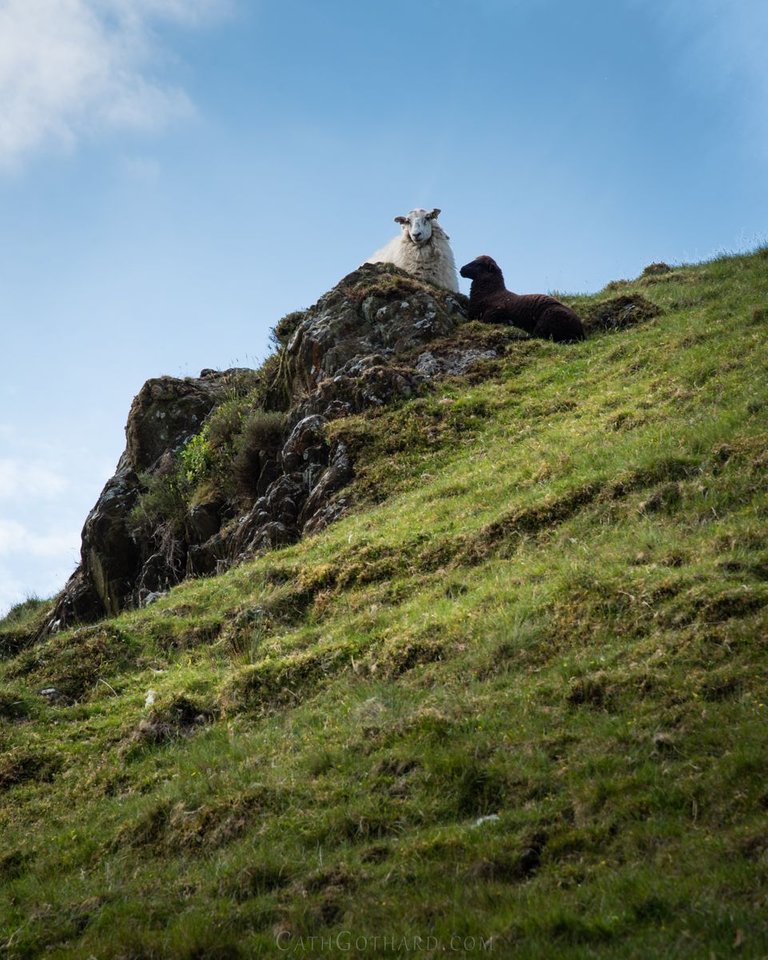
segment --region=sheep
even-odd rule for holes
[[[483,255],[460,268],[461,276],[472,280],[469,302],[469,318],[491,323],[511,324],[521,328],[534,337],[552,340],[558,342],[571,342],[585,339],[585,334],[581,319],[572,309],[551,296],[539,294],[519,295],[506,290],[501,269],[491,257]]]
[[[457,293],[459,288],[454,257],[449,244],[449,237],[436,221],[441,209],[435,208],[430,212],[420,207],[410,211],[407,215],[393,218],[401,225],[401,233],[369,258],[365,263],[392,263],[421,280]]]

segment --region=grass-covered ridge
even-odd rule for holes
[[[210,579],[187,582],[147,609],[28,645],[23,634],[35,606],[0,626],[0,951],[9,958],[215,958],[345,955],[572,957],[761,957],[768,953],[767,718],[768,543],[766,539],[768,251],[647,276],[623,286],[659,306],[663,314],[628,331],[565,347],[532,341],[513,342],[487,379],[447,382],[427,398],[332,424],[357,451],[356,512],[318,536]],[[617,291],[570,301],[585,313]]]

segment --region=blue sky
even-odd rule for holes
[[[614,278],[636,276],[650,261],[687,262],[755,247],[768,238],[768,4],[760,0],[289,0],[0,0],[0,320],[3,372],[0,382],[0,613],[29,594],[53,595],[77,563],[81,525],[124,447],[124,424],[132,397],[149,377],[197,375],[202,368],[258,364],[268,350],[268,330],[286,313],[309,305],[398,231],[392,218],[417,206],[439,206],[459,264],[485,252],[500,261],[509,286],[521,292],[598,290]]]

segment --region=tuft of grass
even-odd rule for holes
[[[32,643],[33,639],[41,630],[51,606],[51,600],[30,596],[25,600],[13,606],[0,621],[0,660],[8,656],[13,656]]]
[[[235,443],[235,454],[231,466],[237,485],[238,491],[247,498],[253,499],[257,496],[261,473],[268,461],[276,459],[285,436],[287,419],[285,414],[258,408],[249,413],[244,419]]]

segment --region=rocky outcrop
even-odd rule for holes
[[[393,356],[407,357],[426,343],[451,334],[466,318],[465,299],[459,295],[420,283],[390,265],[366,264],[345,279],[310,309],[295,331],[287,348],[297,374],[294,389],[315,390],[323,380],[340,376],[354,376],[355,367],[365,358],[367,368],[389,362]]]
[[[151,470],[167,452],[175,450],[188,438],[198,432],[203,422],[229,385],[238,378],[251,376],[253,372],[241,368],[219,372],[203,369],[199,378],[178,379],[165,376],[147,381],[132,402],[126,426],[126,448],[123,458],[136,472]]]
[[[204,371],[199,378],[159,377],[146,382],[131,405],[126,428],[126,448],[119,461],[114,476],[107,482],[83,526],[80,564],[57,601],[49,625],[65,625],[73,621],[91,621],[105,615],[113,615],[134,601],[140,584],[148,591],[163,585],[163,573],[153,577],[144,567],[160,566],[154,556],[147,557],[147,545],[136,541],[127,520],[141,492],[141,475],[158,469],[164,457],[169,457],[200,430],[202,423],[235,379],[252,376],[252,371],[234,369],[222,372]]]
[[[140,536],[130,518],[150,478],[175,469],[179,452],[200,430],[235,382],[263,381],[264,371],[204,371],[196,378],[161,377],[147,382],[132,403],[126,427],[126,449],[84,525],[80,565],[58,600],[48,627],[95,619],[147,601],[185,577],[212,574],[261,550],[283,545],[318,531],[344,513],[350,502],[345,492],[355,467],[344,443],[328,444],[326,426],[330,420],[415,395],[435,375],[464,373],[479,362],[499,356],[505,347],[502,339],[491,344],[463,343],[456,330],[466,321],[466,297],[423,284],[388,264],[369,264],[352,273],[303,314],[294,314],[282,349],[272,363],[265,396],[287,409],[284,434],[275,448],[253,458],[253,502],[198,498],[187,510],[181,532],[154,531],[152,536]]]

